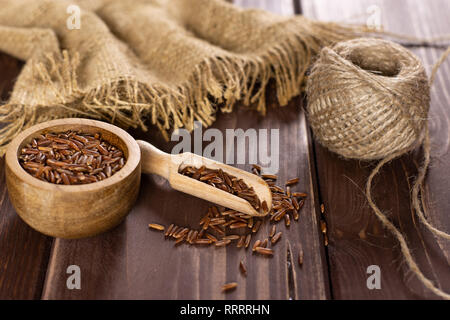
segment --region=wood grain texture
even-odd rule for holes
[[[52,239],[37,232],[28,227],[17,215],[11,205],[6,187],[4,169],[4,158],[0,158],[0,165],[0,281],[0,299],[35,299],[40,297],[46,270]],[[6,54],[0,53],[0,93],[1,101],[6,101],[13,86],[15,80],[22,66],[22,63]]]
[[[48,299],[64,298],[71,299],[83,298],[92,299],[116,298],[133,299],[237,299],[287,299],[290,291],[294,298],[326,298],[326,278],[323,272],[320,240],[317,235],[317,223],[313,208],[314,196],[310,197],[301,213],[300,221],[292,224],[289,231],[285,231],[282,240],[276,245],[274,258],[266,258],[252,254],[250,249],[201,247],[183,245],[175,248],[173,241],[164,240],[162,233],[147,229],[148,223],[156,222],[167,226],[171,223],[196,228],[201,216],[207,211],[208,203],[173,190],[164,179],[153,175],[143,175],[140,193],[136,204],[124,223],[111,232],[92,238],[81,240],[68,240],[56,239],[49,267],[43,298]],[[296,99],[285,109],[271,110],[266,118],[261,119],[254,112],[241,110],[231,114],[221,115],[213,127],[222,130],[229,128],[267,128],[280,129],[280,177],[282,181],[290,177],[299,176],[301,181],[297,189],[311,193],[311,181],[308,155],[306,126],[303,115],[299,110],[300,101]],[[289,244],[295,256],[299,245],[303,246],[305,253],[305,262],[301,269],[294,263],[295,280],[289,289],[287,281],[287,248]],[[65,269],[72,264],[79,265],[82,273],[82,290],[67,290],[65,285],[66,277]],[[237,280],[239,288],[226,296],[219,291],[222,284]],[[237,267],[242,259],[247,261],[248,277],[243,279]],[[258,238],[268,237],[270,227],[267,223],[258,234]],[[144,138],[160,147],[164,144],[150,136]],[[170,151],[172,147],[165,145],[162,150]],[[236,166],[249,170],[249,165]],[[285,227],[281,223],[278,228],[284,231]],[[300,137],[293,141],[292,136]]]
[[[363,191],[366,180],[374,164],[342,159],[315,143],[320,193],[326,208],[325,216],[328,225],[330,244],[328,248],[330,275],[332,283],[332,296],[337,299],[398,299],[437,298],[422,286],[406,267],[400,252],[398,244],[382,227],[368,207]],[[434,238],[418,221],[410,206],[410,189],[421,159],[419,151],[414,154],[401,157],[383,168],[380,175],[375,179],[373,190],[376,201],[406,236],[408,242],[421,269],[435,284],[446,292],[450,292],[449,253],[448,243]],[[373,10],[379,10],[382,24],[386,30],[414,36],[427,37],[448,34],[450,29],[447,13],[450,9],[448,1],[426,1],[412,0],[390,1],[382,0],[338,1],[324,0],[301,0],[303,12],[306,16],[321,20],[365,23]],[[424,199],[427,217],[432,224],[448,232],[450,228],[448,190],[450,190],[449,167],[450,160],[449,139],[449,126],[450,110],[448,106],[450,82],[447,76],[450,68],[448,60],[441,68],[432,91],[430,121],[432,141],[432,162],[426,181]],[[381,290],[368,290],[366,286],[366,268],[373,264],[381,266]],[[428,71],[443,51],[438,48],[411,48],[422,59]]]
[[[208,247],[202,248],[184,245],[174,248],[174,241],[164,241],[162,233],[148,230],[147,224],[153,222],[167,226],[171,223],[195,228],[200,218],[207,210],[208,203],[173,190],[164,179],[153,175],[143,175],[141,188],[137,203],[124,223],[109,233],[89,239],[72,241],[56,239],[43,294],[43,299],[76,299],[80,298],[95,299],[115,298],[174,299],[328,299],[328,286],[323,246],[319,237],[311,172],[308,133],[300,99],[295,99],[285,108],[275,108],[274,94],[270,94],[268,115],[263,118],[254,112],[238,106],[233,114],[220,114],[213,127],[223,132],[227,129],[240,128],[244,130],[264,128],[279,129],[279,177],[282,182],[289,178],[299,176],[300,182],[296,189],[310,194],[298,223],[293,222],[288,231],[282,223],[277,228],[284,233],[282,239],[276,244],[274,257],[266,258],[252,254],[250,249],[239,249],[235,247],[219,248]],[[71,264],[79,264],[82,274],[82,290],[67,290],[65,285],[66,277],[65,269]],[[142,138],[169,153],[174,144],[166,145],[153,135],[136,134],[136,138]],[[234,281],[239,283],[237,290],[225,295],[219,290],[224,283]],[[270,224],[265,224],[256,237],[261,240],[269,235]],[[242,259],[247,263],[248,275],[245,279],[239,272],[239,263]],[[304,265],[300,268],[296,262],[300,246],[304,252]],[[289,247],[292,254],[292,269],[288,268],[287,253]],[[247,157],[246,164],[235,166],[247,170],[251,169]],[[258,7],[270,2],[266,1],[257,3]]]
[[[270,109],[265,119],[239,106],[234,114],[221,114],[213,127],[223,131],[228,128],[267,128],[280,129],[280,181],[297,175],[302,180],[296,189],[310,194],[298,223],[292,223],[289,232],[280,224],[278,228],[284,235],[277,245],[274,257],[269,259],[251,254],[250,250],[231,248],[173,247],[174,241],[164,241],[161,233],[147,229],[148,223],[157,222],[167,226],[171,223],[195,227],[209,204],[171,189],[164,179],[151,175],[144,175],[137,203],[124,223],[105,234],[82,240],[55,240],[48,260],[52,239],[33,231],[15,213],[8,199],[2,162],[0,175],[0,299],[28,299],[41,297],[45,299],[106,299],[110,298],[175,299],[326,299],[402,299],[435,298],[407,271],[397,243],[382,227],[369,209],[362,190],[374,163],[343,160],[311,141],[303,112],[299,111],[302,100],[297,97],[287,107]],[[449,244],[434,237],[420,225],[410,207],[410,188],[420,160],[420,153],[402,157],[384,168],[375,180],[374,192],[377,203],[386,211],[405,235],[422,270],[444,290],[450,291],[449,267],[450,255]],[[387,30],[418,36],[431,36],[450,33],[450,26],[445,13],[449,11],[449,2],[444,0],[429,1],[411,0],[390,1],[384,0],[300,0],[295,0],[296,7],[301,6],[305,15],[323,20],[365,22],[368,17],[367,9],[374,4],[380,8],[381,21]],[[450,157],[449,114],[450,88],[448,78],[450,63],[446,62],[440,70],[433,88],[430,120],[432,139],[432,165],[428,173],[424,196],[426,214],[430,222],[448,232],[450,228],[448,192],[450,188],[449,169]],[[0,97],[5,102],[21,66],[20,62],[0,53]],[[280,14],[292,14],[291,0],[236,0],[237,5],[267,9]],[[366,267],[373,264],[381,266],[382,290],[368,290],[366,286]],[[81,267],[81,290],[68,290],[66,268],[73,263]],[[318,208],[321,201],[325,203],[325,216],[328,226],[329,246],[324,250],[318,226]],[[423,60],[429,71],[443,49],[412,48]],[[168,145],[155,135],[132,132],[134,137],[144,139],[169,152],[174,144]],[[227,295],[220,293],[220,286],[229,281],[238,281],[239,287]],[[240,260],[245,260],[248,268],[248,278],[241,277],[238,269]],[[297,266],[298,251],[301,247],[304,252],[304,267]],[[266,225],[258,234],[259,240],[268,235],[270,226]],[[293,269],[287,267],[287,249],[291,248]],[[268,106],[276,106],[274,94],[268,94]],[[249,164],[236,166],[249,170]],[[316,166],[319,180],[316,184]],[[42,290],[46,270],[45,286]]]

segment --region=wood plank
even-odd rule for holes
[[[244,130],[264,128],[279,129],[280,144],[279,155],[280,167],[279,174],[281,181],[294,176],[300,177],[300,182],[296,189],[306,191],[311,195],[301,213],[300,221],[292,224],[288,232],[281,223],[277,228],[284,233],[282,239],[276,246],[275,256],[269,259],[252,254],[250,250],[229,247],[220,249],[191,247],[185,245],[174,248],[173,241],[164,241],[161,233],[148,230],[147,223],[158,222],[167,226],[172,222],[185,226],[196,227],[201,215],[205,213],[208,206],[206,202],[193,198],[170,189],[167,183],[158,177],[143,174],[140,194],[136,204],[125,222],[110,232],[93,238],[78,240],[67,240],[57,239],[54,244],[43,294],[43,299],[107,299],[111,298],[144,299],[323,299],[328,297],[328,287],[323,248],[319,237],[311,172],[311,166],[308,147],[309,141],[304,115],[300,108],[302,101],[296,98],[285,108],[272,108],[276,103],[272,94],[268,101],[269,109],[268,115],[264,118],[239,106],[237,111],[230,114],[220,114],[213,127],[223,132],[227,129],[240,128]],[[66,269],[71,263],[81,267],[81,290],[67,290],[66,285]],[[304,263],[302,268],[294,261],[289,275],[287,264],[287,250],[289,246],[295,260],[300,246],[304,249]],[[133,136],[143,138],[169,152],[175,143],[165,144],[153,134],[144,135],[135,132]],[[220,290],[221,286],[228,281],[236,281],[240,284],[234,292],[224,295]],[[239,274],[238,267],[240,259],[246,260],[249,276],[245,279]],[[258,234],[258,239],[268,235],[270,226],[266,224]],[[249,170],[250,166],[247,159],[245,164],[236,166]]]
[[[201,215],[207,211],[207,203],[172,190],[165,181],[155,176],[143,175],[140,195],[134,208],[124,223],[114,230],[98,237],[81,240],[64,240],[56,238],[43,297],[47,299],[68,298],[107,299],[111,298],[164,299],[221,299],[226,297],[220,291],[221,284],[230,281],[238,281],[239,289],[226,296],[231,299],[286,299],[291,291],[293,298],[303,298],[318,299],[326,297],[326,278],[323,272],[320,240],[317,236],[317,224],[313,210],[314,196],[309,198],[302,212],[300,222],[292,224],[288,232],[282,224],[277,228],[284,233],[282,242],[277,244],[275,257],[268,259],[252,255],[251,250],[238,249],[233,247],[221,249],[182,246],[175,248],[172,241],[164,241],[161,233],[147,230],[147,224],[151,222],[161,223],[167,226],[172,223],[195,228]],[[299,99],[295,99],[286,109],[272,110],[263,120],[250,111],[240,110],[236,113],[220,116],[214,127],[222,131],[228,128],[269,128],[280,129],[280,176],[282,180],[298,175],[302,181],[297,189],[311,193],[311,181],[308,155],[306,146],[307,138],[303,114],[298,112]],[[287,286],[286,253],[289,244],[295,257],[301,244],[306,259],[301,269],[294,263],[295,283]],[[80,265],[82,275],[82,290],[66,290],[66,268],[72,264]],[[240,259],[246,260],[249,271],[248,277],[244,279],[239,275],[238,266]],[[160,143],[150,136],[144,137],[169,152],[171,148]],[[259,234],[259,238],[268,234],[270,225],[266,224]],[[295,135],[300,136],[297,142],[283,143]],[[241,168],[249,169],[250,165],[237,165]],[[290,159],[300,159],[293,163]]]
[[[4,171],[4,156],[0,160],[0,299],[35,299],[40,297],[46,270],[52,239],[41,234],[33,230],[24,223],[15,212],[9,200],[6,185]],[[0,97],[1,101],[6,101],[13,86],[14,81],[21,69],[22,63],[6,54],[0,53]]]
[[[363,191],[367,177],[374,165],[356,161],[344,160],[315,143],[320,193],[326,208],[326,219],[328,226],[330,243],[328,249],[332,287],[332,296],[337,299],[398,299],[437,298],[426,290],[408,270],[401,255],[398,244],[388,232],[384,230],[368,207]],[[420,153],[414,155],[404,156],[387,165],[375,180],[373,189],[377,203],[390,217],[406,236],[413,253],[422,271],[444,291],[450,292],[449,256],[450,250],[448,242],[437,240],[420,224],[411,209],[409,189],[417,172],[416,166],[420,161]],[[366,22],[371,11],[370,7],[376,4],[381,15],[381,22],[386,30],[422,37],[427,37],[448,34],[450,24],[446,14],[450,8],[449,2],[444,0],[433,1],[405,0],[394,1],[378,0],[343,1],[319,0],[301,0],[301,6],[306,16],[326,21]],[[450,68],[448,60],[439,73],[432,94],[430,121],[432,141],[432,163],[427,176],[424,196],[428,219],[434,225],[447,232],[450,230],[448,191],[450,187],[449,168],[450,159],[449,138],[449,127],[450,111],[448,107],[450,82],[446,76]],[[381,267],[381,290],[368,290],[366,286],[366,268],[373,264]],[[421,58],[429,71],[442,52],[440,48],[411,48]]]

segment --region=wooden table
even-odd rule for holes
[[[271,128],[280,130],[280,177],[281,181],[294,176],[300,177],[299,191],[306,191],[309,196],[298,223],[293,223],[277,245],[275,257],[268,259],[252,255],[251,251],[232,247],[220,249],[183,246],[175,248],[172,241],[164,241],[162,235],[148,230],[147,223],[157,222],[167,225],[172,222],[194,227],[209,205],[205,202],[171,190],[165,181],[153,176],[144,175],[138,201],[124,223],[108,233],[84,240],[66,240],[47,237],[28,227],[15,213],[8,198],[2,162],[0,178],[0,299],[306,299],[417,299],[437,298],[424,288],[405,266],[397,242],[382,227],[369,208],[362,190],[374,163],[344,160],[320,146],[312,139],[302,107],[304,103],[301,97],[295,98],[285,107],[277,109],[273,89],[268,99],[271,107],[265,119],[243,108],[231,114],[221,114],[213,127],[222,130],[229,128]],[[447,14],[450,10],[450,3],[446,0],[427,1],[417,0],[340,0],[303,0],[299,1],[241,0],[235,2],[240,6],[262,8],[285,15],[301,13],[316,19],[365,23],[371,13],[379,10],[382,25],[388,30],[421,37],[449,34],[450,26]],[[374,191],[376,200],[405,235],[423,272],[446,292],[450,292],[449,243],[435,238],[420,224],[411,209],[409,188],[417,171],[420,153],[401,157],[385,167],[375,180]],[[433,86],[430,119],[433,155],[425,186],[424,203],[429,221],[443,230],[450,231],[450,201],[448,195],[450,189],[449,86],[450,63],[445,62]],[[2,99],[6,100],[23,63],[4,54],[0,54],[0,90]],[[428,71],[442,52],[443,48],[410,47],[423,61]],[[75,264],[81,268],[81,290],[70,290],[66,288],[67,266]],[[381,272],[381,290],[368,290],[366,283],[369,265],[379,265]],[[169,152],[172,146],[166,144],[154,133],[132,132],[136,137],[143,138]],[[238,281],[239,288],[225,296],[219,289],[227,281]],[[249,271],[246,279],[239,274],[238,266],[240,259],[246,260]],[[321,219],[327,224],[328,247],[324,245],[324,237],[320,230]],[[296,261],[300,247],[304,253],[304,262],[301,268]],[[321,214],[319,205],[324,203],[325,213]],[[263,232],[268,233],[269,225],[265,224]],[[248,170],[250,165],[238,165]]]

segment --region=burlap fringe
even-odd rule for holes
[[[231,112],[238,99],[246,106],[251,106],[264,115],[266,111],[266,87],[270,79],[274,79],[278,101],[281,106],[286,105],[290,99],[303,91],[302,82],[313,57],[323,45],[355,37],[360,28],[347,28],[339,27],[332,23],[316,23],[305,28],[316,28],[316,35],[303,36],[298,33],[293,34],[261,55],[233,55],[208,58],[198,65],[189,80],[174,89],[162,84],[150,84],[141,82],[132,77],[124,77],[88,90],[81,89],[77,80],[77,68],[79,64],[79,57],[77,53],[70,55],[66,50],[60,55],[46,55],[45,63],[28,61],[25,67],[30,64],[35,78],[45,82],[52,90],[58,103],[47,105],[27,105],[15,103],[8,103],[0,107],[0,123],[6,124],[0,131],[0,155],[3,155],[8,144],[17,134],[28,127],[43,121],[71,117],[84,117],[108,121],[123,128],[139,128],[145,131],[148,129],[148,121],[159,129],[167,141],[172,130],[183,127],[192,131],[194,120],[200,121],[206,128],[214,122],[216,113],[219,108],[223,112]]]

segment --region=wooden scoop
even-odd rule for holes
[[[194,196],[231,209],[254,216],[265,216],[269,212],[257,211],[252,207],[248,201],[217,188],[179,173],[179,170],[187,166],[192,166],[199,168],[204,165],[206,168],[215,169],[221,169],[229,174],[241,179],[248,185],[252,187],[262,203],[265,200],[269,209],[272,203],[272,198],[270,190],[266,182],[259,177],[253,174],[224,164],[192,153],[185,153],[174,155],[168,154],[161,151],[152,145],[139,139],[137,142],[141,150],[142,157],[141,164],[143,173],[154,173],[168,180],[172,188]]]
[[[248,185],[253,187],[261,202],[265,200],[269,209],[272,204],[271,192],[265,181],[255,175],[215,161],[190,153],[172,155],[164,153],[147,142],[134,140],[127,132],[115,126],[102,122],[88,119],[70,118],[45,122],[29,128],[18,135],[8,146],[5,159],[7,185],[9,196],[14,207],[23,220],[35,229],[50,236],[66,238],[78,238],[90,236],[103,232],[119,224],[126,216],[131,209],[137,197],[139,190],[141,172],[157,174],[167,179],[173,188],[231,209],[254,216],[264,216],[267,212],[259,213],[245,200],[229,193],[179,173],[179,169],[188,166],[199,167],[203,165],[212,169],[220,169],[243,180]],[[123,168],[107,179],[93,183],[81,185],[57,185],[40,180],[27,173],[20,165],[18,159],[21,149],[35,137],[41,134],[67,131],[68,130],[79,131],[91,134],[100,133],[102,138],[122,150],[127,160]]]

